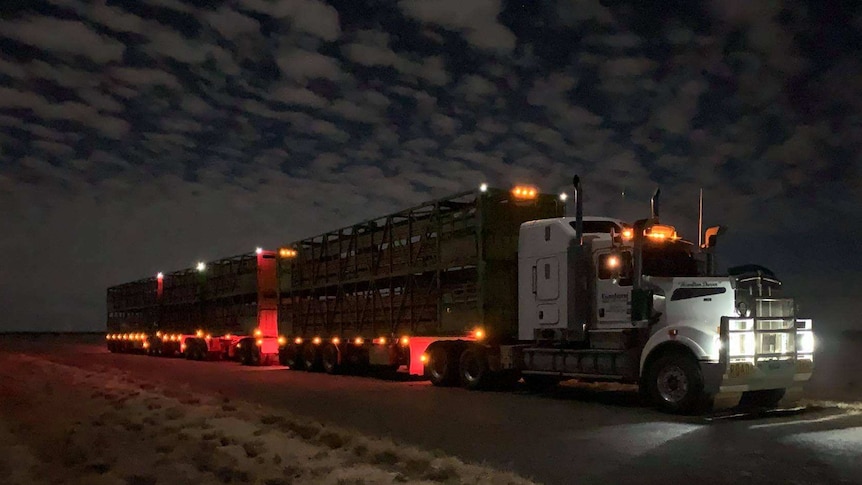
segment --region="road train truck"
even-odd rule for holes
[[[700,409],[719,396],[725,405],[742,402],[770,406],[797,399],[813,368],[814,338],[811,319],[797,318],[793,299],[780,296],[781,283],[769,269],[756,265],[739,266],[717,275],[714,248],[723,231],[719,226],[706,229],[703,245],[682,240],[673,226],[660,223],[657,191],[647,218],[630,223],[609,217],[583,217],[583,194],[577,176],[574,182],[575,217],[564,216],[566,195],[542,194],[533,186],[518,186],[510,190],[482,187],[286,245],[277,251],[279,353],[281,362],[292,369],[333,373],[358,371],[377,365],[428,377],[434,385],[478,389],[511,384],[522,378],[529,387],[543,388],[567,379],[632,383],[661,410],[684,413]]]

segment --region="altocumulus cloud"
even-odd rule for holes
[[[697,190],[706,189],[708,221],[731,225],[724,263],[758,261],[774,266],[812,301],[825,294],[849,295],[860,288],[830,282],[849,271],[842,259],[862,233],[859,155],[862,144],[862,64],[852,48],[861,42],[859,7],[851,5],[840,15],[831,15],[815,1],[787,6],[718,0],[669,12],[645,2],[539,2],[404,0],[398,2],[293,0],[85,2],[76,0],[35,0],[5,7],[0,22],[0,301],[0,329],[102,329],[105,286],[208,259],[282,243],[486,182],[503,185],[529,180],[550,191],[564,190],[573,172],[586,174],[589,211],[633,218],[644,214],[649,193],[660,184],[666,196],[664,214],[693,238]]]

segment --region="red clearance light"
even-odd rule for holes
[[[312,341],[312,342],[314,345],[318,345],[321,344],[322,340],[320,337],[314,337]]]
[[[354,344],[357,345],[363,345],[364,343],[364,339],[360,337],[356,337],[354,340]]]
[[[300,337],[298,337],[294,340],[295,344],[299,345],[303,343],[303,339]]]
[[[409,344],[410,340],[408,336],[402,336],[400,340],[400,344],[403,346],[407,346]]]
[[[339,345],[340,343],[340,338],[338,337],[333,337],[332,340],[331,340],[334,345]]]

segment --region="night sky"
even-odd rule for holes
[[[704,188],[706,223],[730,226],[721,254],[724,265],[756,262],[772,268],[800,298],[802,309],[824,329],[862,328],[862,162],[862,2],[721,0],[692,2],[434,0],[236,1],[139,0],[123,2],[60,0],[1,0],[0,13],[0,330],[103,330],[105,287],[221,257],[286,243],[487,182],[498,187],[529,181],[550,192],[564,191],[575,172],[584,178],[587,214],[633,218],[647,215],[649,193],[662,186],[662,219],[696,242],[697,190]]]

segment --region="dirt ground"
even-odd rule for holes
[[[106,352],[103,336],[35,336],[0,336],[0,485],[55,483],[99,484],[254,483],[264,484],[467,483],[531,483],[516,475],[547,484],[666,485],[670,483],[729,484],[862,484],[862,358],[862,339],[849,336],[822,337],[818,342],[814,377],[807,386],[803,412],[766,416],[721,417],[664,415],[642,404],[631,386],[571,382],[541,395],[527,391],[474,393],[461,389],[438,389],[424,381],[325,375],[271,367],[248,367],[229,362],[199,362]]]
[[[126,484],[139,485],[185,483],[203,484],[242,483],[274,485],[289,484],[459,483],[522,484],[532,483],[512,474],[466,463],[454,458],[364,436],[277,411],[219,396],[197,395],[180,385],[177,389],[165,389],[115,369],[104,368],[99,372],[63,365],[21,353],[0,353],[0,478],[0,482],[9,485],[42,484]]]

